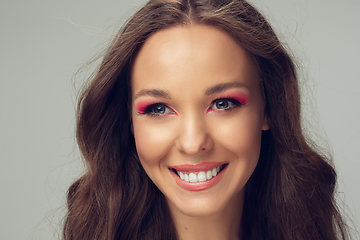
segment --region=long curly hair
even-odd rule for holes
[[[300,112],[300,97],[296,71],[293,61],[280,42],[271,27],[260,13],[244,0],[151,0],[131,18],[118,33],[104,54],[102,62],[91,81],[83,89],[78,103],[77,114],[77,142],[87,165],[87,172],[70,186],[68,193],[68,211],[64,225],[63,236],[64,240],[87,239],[115,239],[130,240],[139,239],[166,240],[178,238],[165,198],[148,177],[139,162],[131,129],[130,108],[131,104],[130,87],[132,60],[142,45],[152,34],[163,29],[179,25],[200,24],[209,25],[227,32],[244,48],[252,55],[256,62],[265,104],[265,111],[271,126],[270,130],[263,132],[260,157],[257,167],[246,185],[244,209],[242,217],[243,239],[314,240],[322,239],[331,240],[348,238],[345,225],[337,208],[334,198],[336,182],[336,174],[328,159],[308,143],[302,132]]]

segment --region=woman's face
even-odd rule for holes
[[[132,113],[133,129],[138,155],[142,165],[149,177],[165,196],[172,214],[184,214],[190,216],[209,216],[241,205],[243,201],[244,187],[255,168],[259,158],[262,130],[267,130],[268,126],[264,114],[264,108],[256,68],[250,55],[226,33],[213,27],[200,25],[174,27],[160,31],[152,35],[143,45],[134,62],[131,81],[132,93]]]

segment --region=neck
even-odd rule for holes
[[[223,210],[212,215],[208,216],[189,216],[181,213],[175,206],[168,202],[171,214],[178,234],[179,240],[216,240],[220,239],[229,240],[240,240],[241,232],[241,220],[243,205],[243,191],[241,191],[238,196],[232,199]]]

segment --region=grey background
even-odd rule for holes
[[[65,212],[65,193],[68,187],[84,170],[74,139],[74,107],[76,100],[76,86],[80,85],[87,72],[77,75],[74,79],[74,73],[95,54],[102,50],[122,21],[127,19],[144,1],[118,0],[64,0],[60,1],[40,0],[2,0],[0,4],[0,130],[0,239],[57,239],[62,227],[61,220]],[[299,72],[302,82],[304,110],[304,126],[315,141],[325,148],[332,149],[339,177],[339,197],[340,205],[352,220],[349,224],[359,229],[360,209],[359,175],[360,165],[360,104],[360,33],[359,29],[360,17],[360,0],[253,0],[252,2],[264,13],[288,48],[294,55],[300,68]]]

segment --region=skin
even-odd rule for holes
[[[132,112],[133,130],[138,154],[142,165],[149,177],[165,196],[177,229],[180,239],[239,239],[245,186],[256,166],[259,159],[262,131],[269,129],[264,112],[264,105],[261,94],[256,68],[250,55],[229,34],[210,26],[198,25],[172,27],[153,34],[144,44],[135,59],[132,71],[131,85],[132,89]],[[228,164],[222,172],[222,177],[214,186],[202,191],[189,191],[179,186],[176,182],[177,175],[171,171],[171,167],[186,164],[195,165],[204,162],[218,162]],[[217,99],[234,95],[246,97],[244,104],[238,104],[232,100],[226,103],[232,107],[222,108]],[[154,103],[161,103],[161,109],[166,112],[156,112],[156,108],[148,106]]]

